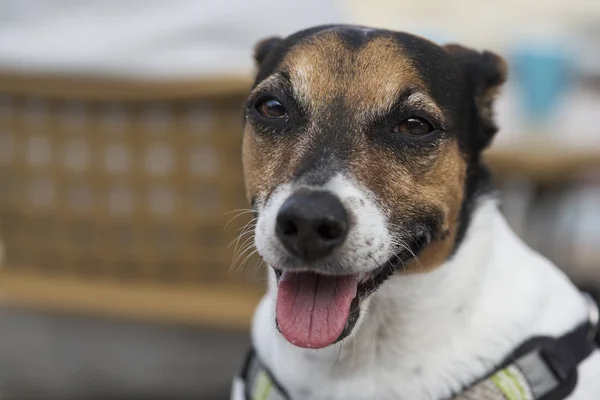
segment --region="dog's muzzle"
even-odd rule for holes
[[[256,230],[256,245],[263,258],[274,271],[277,286],[275,310],[277,327],[283,336],[291,343],[303,348],[322,348],[343,340],[351,334],[359,320],[362,304],[409,256],[394,248],[385,216],[368,191],[359,187],[352,180],[338,174],[325,184],[318,186],[306,186],[298,184],[285,184],[273,193],[266,203],[260,207],[260,215]]]

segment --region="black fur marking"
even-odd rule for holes
[[[362,29],[358,29],[352,26],[340,26],[332,30],[334,30],[337,33],[346,47],[351,50],[355,51],[359,49],[363,46],[374,37],[374,36],[369,33],[375,31],[369,30],[368,32]]]
[[[464,196],[459,215],[458,228],[451,257],[455,254],[465,237],[470,224],[473,212],[477,206],[477,202],[482,196],[489,195],[493,190],[491,173],[487,167],[480,163],[471,163],[467,165],[467,173],[464,191]]]
[[[319,132],[312,132],[311,135],[312,140],[308,148],[303,149],[305,156],[300,162],[295,173],[295,179],[301,179],[304,183],[315,185],[323,184],[336,173],[344,170],[352,155],[352,136],[350,133],[352,128],[343,117],[345,114],[345,109],[342,99],[335,99],[328,107],[324,117],[319,116],[320,119],[318,125]]]
[[[278,37],[272,37],[261,40],[255,47],[254,50],[254,58],[256,62],[260,65],[271,51],[280,43],[282,39]]]

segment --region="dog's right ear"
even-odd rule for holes
[[[262,40],[257,43],[254,47],[254,60],[259,67],[266,58],[282,40],[281,38],[277,37],[270,37]]]

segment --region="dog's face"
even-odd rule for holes
[[[453,45],[442,47],[410,34],[348,26],[328,26],[305,30],[285,39],[271,38],[256,45],[258,75],[247,104],[243,149],[244,172],[247,194],[258,214],[254,241],[261,256],[273,269],[278,282],[276,310],[278,328],[289,342],[305,348],[323,348],[349,335],[354,329],[366,298],[393,273],[425,273],[443,264],[458,245],[465,230],[473,201],[482,189],[487,177],[479,156],[495,134],[491,108],[492,99],[505,78],[506,67],[501,58],[490,53],[480,53]]]

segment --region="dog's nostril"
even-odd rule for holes
[[[324,221],[317,227],[317,232],[320,237],[325,240],[336,240],[340,238],[343,233],[343,229],[339,224],[334,221]]]
[[[282,234],[288,236],[293,236],[297,235],[298,232],[298,228],[294,221],[287,219],[283,219],[279,221],[279,228]]]

